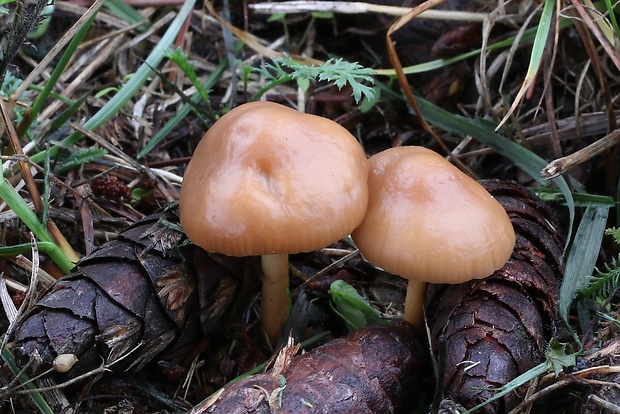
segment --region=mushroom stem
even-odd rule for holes
[[[408,282],[405,303],[404,320],[412,324],[421,331],[423,331],[424,323],[424,314],[423,309],[426,295],[427,283],[422,281],[415,281],[411,280]]]
[[[288,254],[272,254],[261,256],[261,263],[264,276],[263,277],[261,303],[260,325],[266,333],[271,344],[274,345],[289,315],[291,304],[290,300],[288,270]]]

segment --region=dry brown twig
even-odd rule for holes
[[[597,141],[580,150],[577,151],[567,156],[556,159],[549,163],[541,172],[541,176],[546,179],[551,179],[559,176],[566,172],[571,168],[584,162],[598,155],[620,143],[620,130],[614,130],[609,134]]]
[[[607,116],[608,130],[616,129],[617,122],[613,114],[613,108],[612,99],[609,92],[607,78],[605,77],[601,61],[596,47],[592,38],[591,32],[585,22],[579,19],[579,14],[575,9],[567,10],[575,19],[575,26],[581,38],[589,57],[585,70],[591,65],[593,69],[600,86],[600,91],[602,95]],[[575,104],[576,109],[580,107]]]

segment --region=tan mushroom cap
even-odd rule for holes
[[[504,265],[512,253],[515,242],[515,235],[511,222],[504,209],[480,184],[466,175],[435,152],[421,147],[399,147],[384,151],[370,158],[369,197],[368,211],[362,224],[353,232],[352,237],[367,260],[389,272],[413,280],[434,283],[461,283],[468,280],[486,277]]]
[[[330,244],[349,234],[362,220],[366,211],[368,196],[367,184],[368,162],[363,150],[355,138],[343,127],[329,119],[302,113],[275,103],[253,102],[235,108],[218,120],[205,135],[197,147],[185,173],[180,196],[180,221],[189,239],[206,250],[233,256],[280,254],[311,251]]]

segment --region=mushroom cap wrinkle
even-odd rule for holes
[[[512,253],[515,242],[515,235],[511,222],[504,209],[482,186],[436,153],[423,147],[399,147],[386,150],[370,158],[369,191],[370,195],[367,213],[363,222],[351,235],[366,259],[387,271],[412,280],[434,283],[458,283],[487,276],[504,265]]]
[[[189,239],[206,250],[236,256],[295,253],[309,251],[328,245],[349,234],[362,220],[366,211],[368,196],[367,182],[368,161],[361,146],[347,130],[333,121],[317,116],[301,113],[279,104],[267,102],[255,102],[241,105],[220,118],[207,132],[197,147],[185,173],[180,196],[180,221]]]

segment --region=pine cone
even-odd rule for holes
[[[379,325],[362,328],[344,337],[333,340],[322,346],[280,364],[276,361],[276,366],[271,373],[253,375],[225,388],[216,400],[194,408],[190,414],[209,413],[238,414],[251,413],[255,414],[277,412],[282,414],[291,413],[392,413],[402,408],[404,401],[414,396],[405,391],[416,387],[414,383],[423,363],[423,353],[411,325],[403,322],[391,325]]]
[[[19,365],[24,366],[37,350],[43,361],[37,372],[49,369],[59,354],[74,354],[80,361],[65,375],[72,377],[100,366],[103,360],[113,370],[138,370],[163,351],[173,346],[180,346],[199,336],[201,325],[208,329],[222,316],[235,296],[230,293],[223,303],[214,299],[222,285],[235,289],[237,279],[217,263],[218,257],[200,253],[200,257],[211,277],[207,283],[200,283],[207,301],[203,301],[203,312],[199,312],[197,279],[191,263],[191,250],[186,250],[182,257],[180,246],[186,238],[178,228],[178,219],[173,212],[147,217],[124,230],[117,239],[110,241],[78,263],[71,274],[60,279],[50,286],[18,322],[15,328],[13,350]]]

